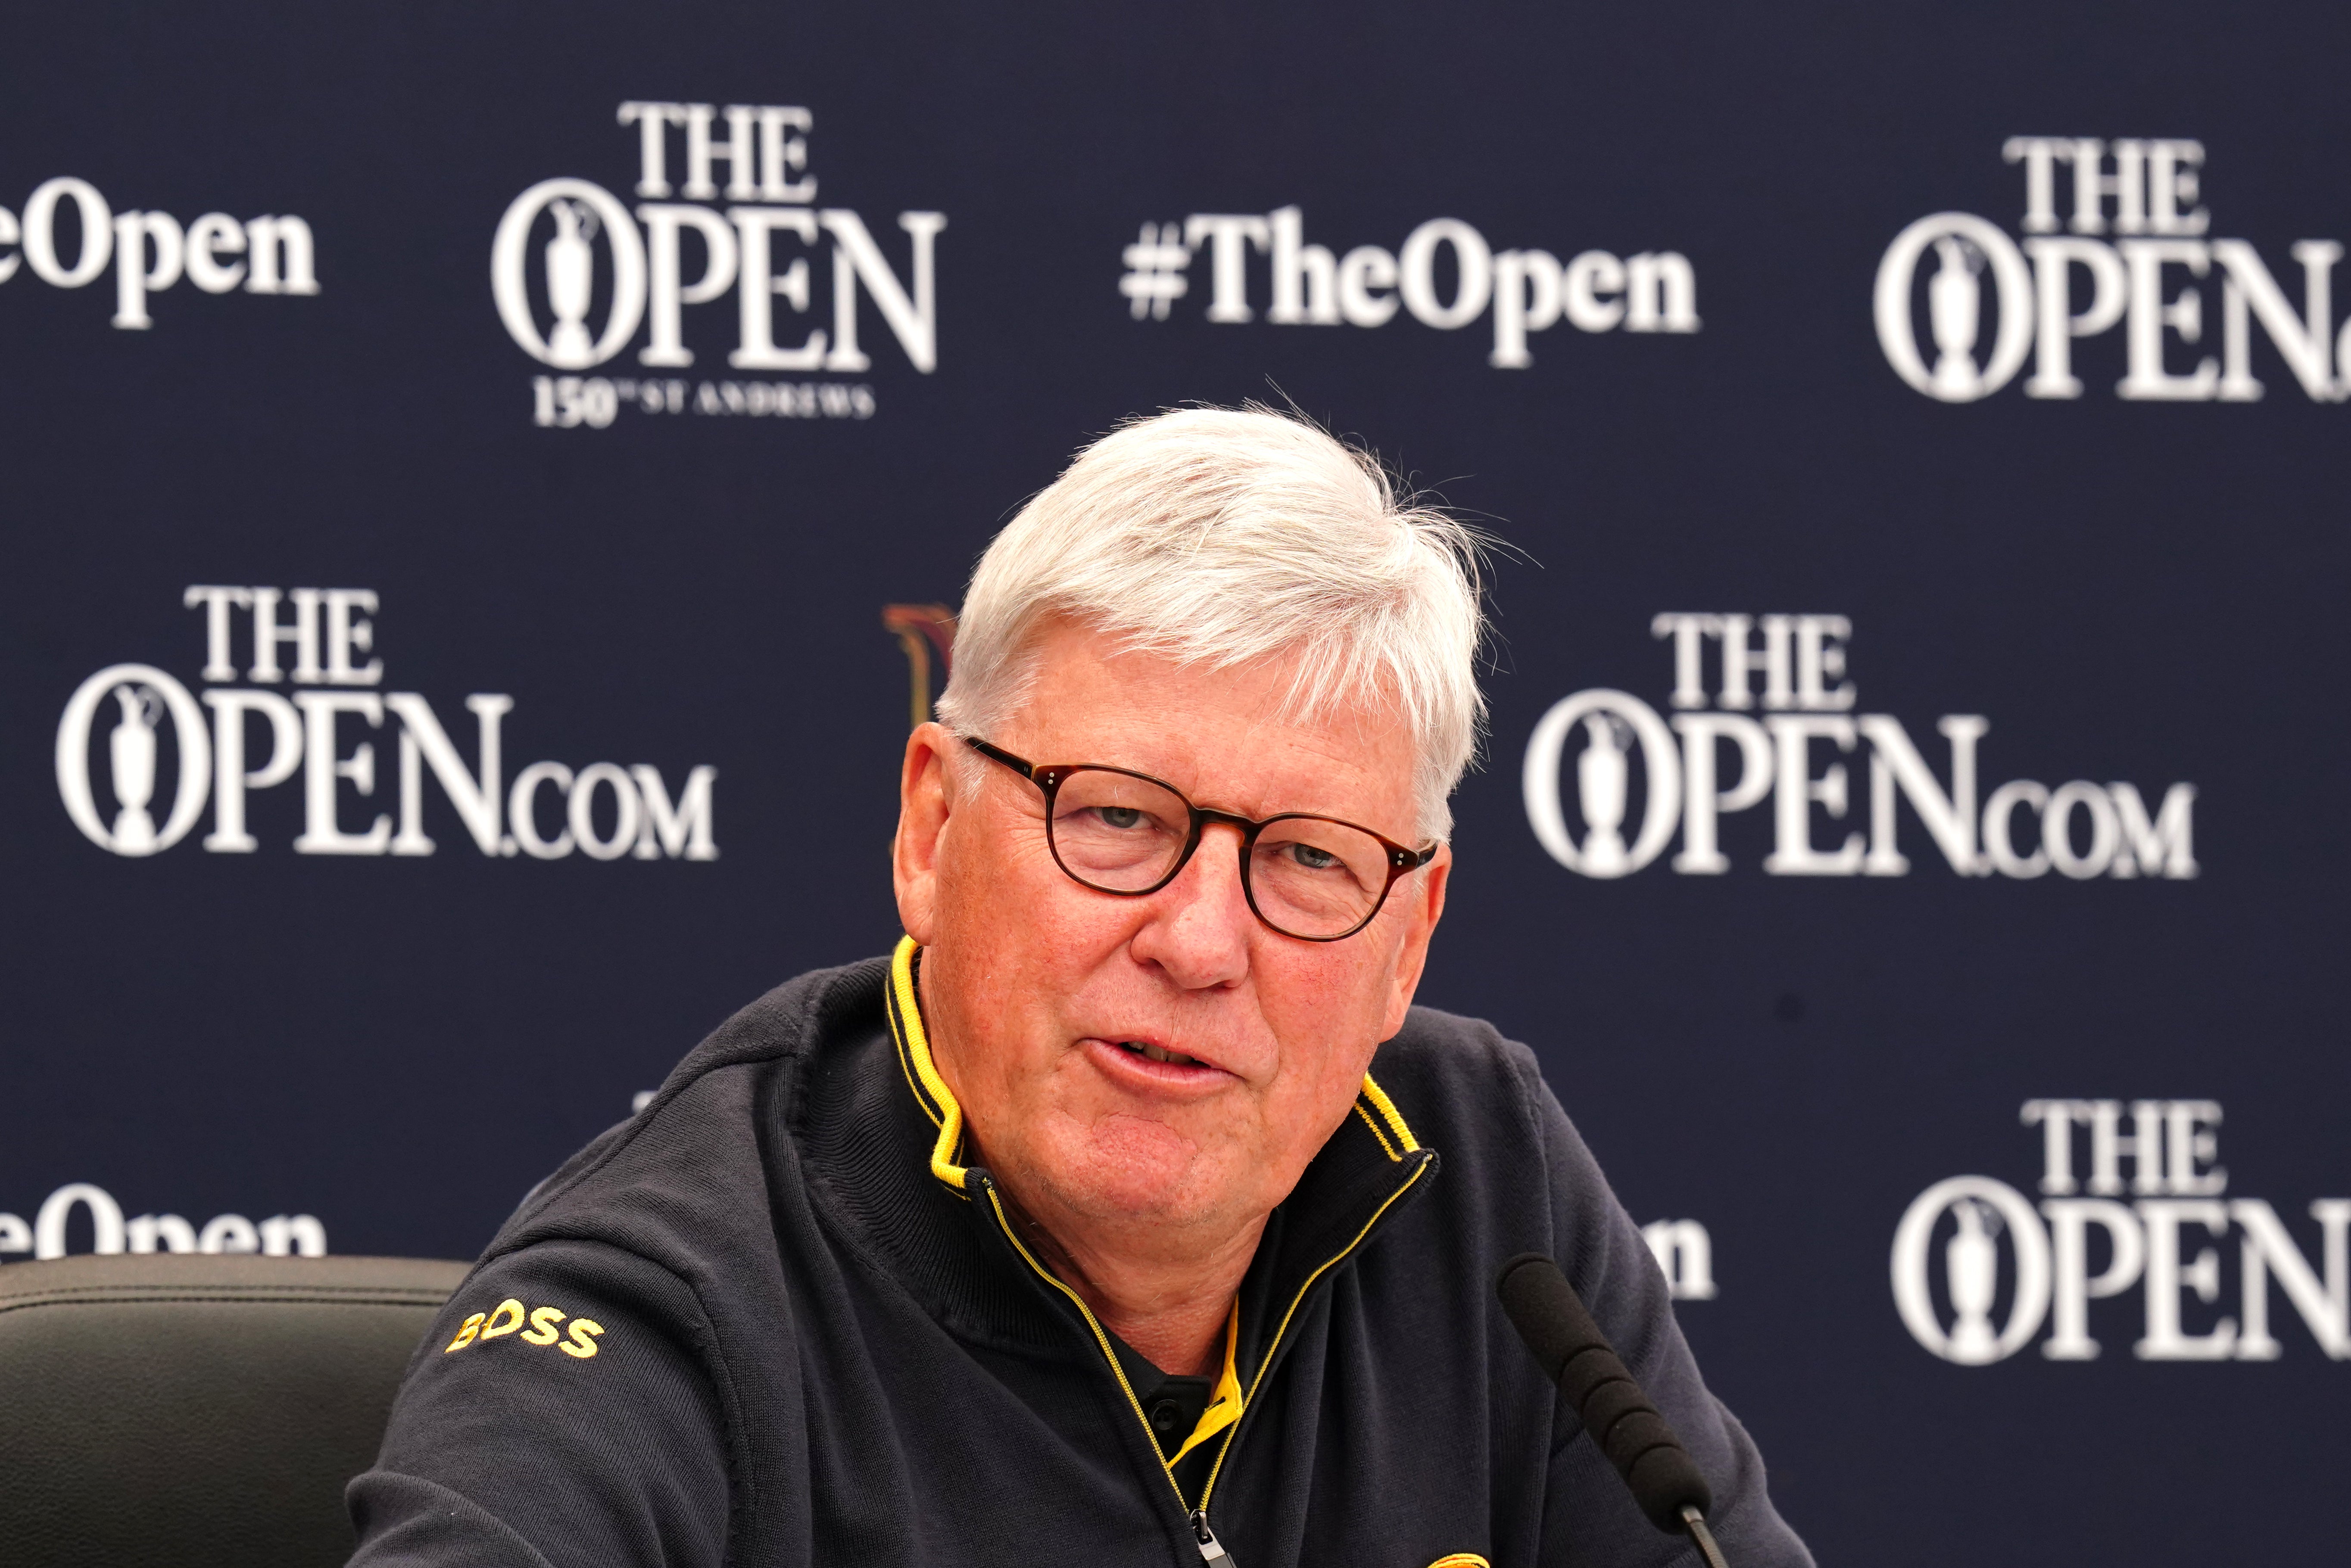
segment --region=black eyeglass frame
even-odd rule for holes
[[[1425,867],[1437,855],[1437,844],[1416,850],[1360,825],[1321,814],[1286,812],[1262,820],[1197,805],[1172,784],[1139,771],[1103,764],[1036,764],[977,737],[964,736],[966,744],[1038,785],[1044,797],[1048,844],[1057,866],[1078,885],[1114,897],[1142,898],[1158,892],[1176,878],[1194,857],[1210,824],[1230,825],[1241,832],[1238,853],[1240,883],[1252,913],[1266,928],[1292,940],[1323,942],[1342,940],[1357,934],[1377,917],[1397,879]],[[1277,925],[1257,904],[1249,868],[1251,853],[1261,831],[1278,823],[1299,820],[1326,822],[1364,834],[1380,844],[1386,855],[1387,881],[1364,918],[1345,931],[1329,935],[1304,935]],[[1058,790],[1070,776],[1081,772],[1101,772],[1132,777],[1165,790],[1183,803],[1189,814],[1189,828],[1185,844],[1166,874],[1150,887],[1134,889],[1104,888],[1080,876],[1062,860],[1053,829],[1053,807]]]

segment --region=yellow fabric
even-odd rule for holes
[[[962,1138],[963,1118],[961,1108],[933,1061],[914,987],[914,961],[920,949],[911,937],[903,937],[892,959],[891,986],[896,1004],[895,1018],[903,1032],[901,1041],[921,1086],[939,1108],[939,1133],[930,1158],[930,1168],[935,1177],[959,1192],[965,1188],[966,1168],[954,1162]]]
[[[1371,1101],[1387,1123],[1396,1140],[1405,1153],[1417,1152],[1420,1147],[1387,1095],[1366,1074],[1363,1087],[1363,1096]]]
[[[1229,1314],[1223,1370],[1209,1402],[1195,1428],[1175,1456],[1165,1461],[1170,1469],[1188,1453],[1239,1419],[1245,1402],[1236,1366],[1238,1329],[1238,1301],[1236,1295]]]
[[[1469,1552],[1458,1552],[1449,1554],[1430,1564],[1428,1568],[1491,1568],[1488,1559],[1481,1555]]]

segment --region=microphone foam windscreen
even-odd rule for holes
[[[1506,1314],[1550,1380],[1558,1381],[1568,1362],[1579,1353],[1606,1343],[1580,1301],[1551,1259],[1527,1252],[1511,1258],[1498,1273],[1497,1292]]]
[[[1685,1529],[1682,1508],[1694,1505],[1703,1515],[1710,1506],[1710,1491],[1698,1468],[1614,1352],[1579,1296],[1552,1260],[1528,1252],[1510,1259],[1497,1275],[1497,1293],[1507,1316],[1540,1365],[1573,1405],[1588,1433],[1624,1479],[1641,1510],[1659,1529],[1675,1533]]]

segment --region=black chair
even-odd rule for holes
[[[83,1257],[0,1266],[0,1561],[17,1568],[329,1568],[349,1559],[354,1542],[341,1500],[346,1481],[372,1464],[402,1371],[434,1314],[466,1273],[466,1263],[360,1257],[291,1258],[156,1254]]]

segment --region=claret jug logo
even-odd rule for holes
[[[2344,248],[2334,240],[2299,240],[2288,252],[2304,272],[2301,314],[2252,242],[2208,236],[2212,215],[2202,202],[2205,147],[2194,140],[2021,136],[2007,140],[2002,156],[2022,173],[2025,202],[2020,244],[1990,219],[1961,212],[1937,213],[1909,224],[1886,251],[1876,275],[1873,312],[1880,345],[1894,371],[1915,390],[1946,402],[1970,402],[2000,391],[2031,361],[2024,394],[2043,400],[2083,396],[2073,344],[2121,327],[2124,342],[2116,395],[2126,400],[2258,400],[2267,389],[2254,369],[2253,323],[2312,401],[2341,401],[2351,389],[2351,320],[2338,340],[2331,315],[2331,273]],[[2219,283],[2219,357],[2195,352],[2213,336],[2203,290]],[[2061,213],[2061,187],[2071,201]]]
[[[1722,845],[1722,818],[1771,803],[1771,848],[1761,864],[1770,876],[1902,876],[1912,867],[1899,842],[1904,803],[1953,872],[1965,876],[2192,878],[2194,785],[2173,783],[2152,811],[2136,784],[2074,780],[2053,788],[2029,778],[2001,783],[1978,804],[1979,744],[1991,726],[1982,715],[1946,714],[1935,725],[1948,744],[1947,775],[1939,776],[1899,718],[1861,711],[1849,664],[1852,621],[1841,615],[1665,613],[1654,618],[1652,634],[1671,648],[1670,722],[1642,698],[1612,688],[1583,691],[1558,701],[1533,728],[1521,770],[1525,806],[1535,837],[1562,866],[1592,878],[1619,878],[1653,864],[1681,832],[1671,868],[1681,875],[1723,875],[1733,866]],[[1866,746],[1868,830],[1833,831],[1855,817],[1855,786],[1845,761]],[[1708,691],[1708,665],[1719,670],[1719,684]],[[1581,741],[1571,771],[1566,749]]]
[[[2318,1227],[2316,1265],[2274,1206],[2262,1199],[2226,1198],[2230,1174],[2217,1164],[2222,1108],[2211,1100],[2051,1099],[2026,1101],[2021,1121],[2040,1127],[2043,1167],[2037,1206],[2012,1185],[1985,1175],[1957,1176],[1936,1183],[1914,1199],[1897,1226],[1891,1253],[1891,1291],[1902,1323],[1927,1351],[1963,1366],[1983,1366],[2015,1355],[2048,1324],[2041,1354],[2053,1361],[2085,1361],[2100,1355],[2090,1304],[2138,1289],[2143,1300],[2133,1355],[2150,1361],[2277,1360],[2284,1348],[2272,1328],[2272,1283],[2280,1288],[2321,1350],[2333,1360],[2351,1358],[2351,1199],[2322,1198],[2307,1206]],[[2224,1251],[2205,1243],[2233,1232],[2238,1238],[2236,1313],[2214,1312],[2224,1293]]]
[[[1403,312],[1426,327],[1452,332],[1490,317],[1492,346],[1486,363],[1497,369],[1526,369],[1534,362],[1527,337],[1565,321],[1582,332],[1694,333],[1699,329],[1695,269],[1677,251],[1643,252],[1624,257],[1604,250],[1584,250],[1565,263],[1543,248],[1494,250],[1480,230],[1460,219],[1439,216],[1414,227],[1396,251],[1364,244],[1337,254],[1327,245],[1306,243],[1302,208],[1293,204],[1265,214],[1192,213],[1180,223],[1142,223],[1135,241],[1123,246],[1120,289],[1134,319],[1167,320],[1175,302],[1191,295],[1190,265],[1204,250],[1208,254],[1208,299],[1201,314],[1211,323],[1243,324],[1253,320],[1251,254],[1267,256],[1266,321],[1276,326],[1384,327]]]
[[[574,176],[543,180],[517,195],[496,227],[490,274],[497,314],[515,343],[533,358],[566,375],[532,379],[534,421],[543,426],[607,428],[623,409],[647,413],[865,419],[876,410],[874,389],[865,381],[768,379],[766,372],[858,376],[874,366],[861,333],[862,305],[869,301],[913,369],[929,374],[938,361],[934,245],[947,219],[938,212],[902,211],[895,219],[909,245],[903,275],[856,210],[816,205],[819,182],[810,164],[813,114],[802,106],[702,104],[630,100],[618,106],[617,125],[638,156],[633,208],[599,183]],[[674,374],[702,363],[687,338],[688,306],[728,320],[733,340],[725,364],[738,374],[715,379]],[[640,338],[632,375],[576,375],[615,359]],[[695,339],[725,338],[696,316]]]
[[[368,589],[195,585],[184,590],[184,607],[201,612],[202,700],[176,677],[150,663],[116,663],[89,675],[68,699],[56,735],[56,778],[67,816],[96,846],[124,857],[152,857],[183,841],[212,805],[212,827],[201,843],[209,853],[254,853],[260,843],[248,826],[249,797],[301,775],[301,831],[291,846],[300,855],[433,856],[439,845],[426,830],[424,780],[429,774],[480,854],[501,857],[715,860],[713,821],[714,767],[691,767],[674,796],[655,764],[531,763],[506,783],[502,772],[503,722],[517,705],[509,694],[474,693],[464,703],[475,719],[475,759],[470,764],[422,693],[381,691],[386,667],[374,649],[378,595]],[[377,810],[363,828],[350,822],[353,803],[378,800],[381,783],[396,793],[398,815]],[[374,742],[355,738],[383,728],[388,716],[397,727],[396,763],[380,771]]]

